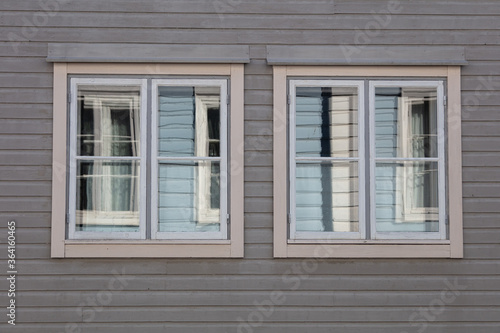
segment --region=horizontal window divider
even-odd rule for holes
[[[375,158],[375,161],[378,162],[383,162],[385,161],[390,162],[409,161],[418,161],[433,162],[437,162],[441,159],[437,158]]]
[[[450,244],[450,240],[432,239],[400,239],[394,240],[388,239],[374,240],[352,239],[321,239],[289,239],[287,244],[344,244],[367,245],[394,245],[405,244],[409,245],[412,244],[416,245],[433,244],[441,244],[446,245]]]
[[[110,157],[100,156],[76,156],[75,159],[80,160],[140,160],[143,158],[141,157],[126,157],[114,156]]]
[[[211,161],[221,161],[221,157],[157,157],[157,160],[160,161],[204,161],[202,160]]]
[[[232,240],[202,239],[164,239],[160,240],[156,239],[151,239],[145,240],[143,239],[139,240],[129,239],[124,240],[66,240],[64,244],[73,245],[108,245],[110,244],[117,245],[121,244],[126,245],[153,245],[176,244],[230,244]]]

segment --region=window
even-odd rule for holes
[[[275,257],[461,257],[461,197],[452,191],[461,186],[460,178],[456,179],[460,145],[455,133],[460,114],[459,67],[404,67],[399,70],[393,67],[327,67],[275,66],[275,128],[274,189]]]
[[[54,102],[54,200],[60,199],[68,204],[53,209],[52,257],[241,257],[243,253],[243,154],[241,149],[243,140],[243,65],[182,65],[126,65],[104,66],[97,64],[55,63]],[[66,122],[68,126],[56,127]]]

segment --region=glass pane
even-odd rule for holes
[[[157,229],[161,232],[203,232],[220,230],[220,162],[208,161],[201,161],[197,162],[159,163],[159,178],[158,209],[159,225]]]
[[[325,162],[323,163],[298,163],[296,167],[296,231],[358,232],[358,162]]]
[[[140,156],[140,87],[104,86],[78,86],[78,112],[77,155],[82,156]]]
[[[378,232],[439,232],[438,195],[438,162],[398,162],[396,163],[376,163],[376,228]]]
[[[140,185],[139,181],[140,167],[138,161],[105,161],[77,160],[77,174],[76,187],[77,191],[76,206],[76,231],[111,232],[139,232],[139,210],[140,198],[139,193]]]
[[[356,87],[296,87],[296,156],[323,157],[356,157],[358,153],[358,100]]]
[[[408,158],[415,157],[437,157],[437,93],[436,88],[385,88],[377,87],[375,91],[375,121],[376,153],[377,157],[401,157]]]
[[[215,157],[220,156],[220,87],[178,87],[164,86],[159,88],[158,103],[159,107],[158,130],[158,156],[182,156]]]

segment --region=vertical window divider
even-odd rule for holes
[[[447,194],[446,170],[445,155],[446,157],[445,138],[446,138],[445,125],[446,101],[443,81],[442,80],[438,82],[438,89],[437,118],[438,151],[439,160],[438,161],[438,180],[439,178],[438,187],[439,191],[438,195],[439,219],[439,230],[441,239],[447,239],[447,228],[446,224],[447,218],[447,211],[446,192]]]
[[[389,80],[375,80],[369,80],[370,91],[369,96],[370,138],[369,142],[370,146],[370,191],[371,195],[370,200],[370,217],[371,233],[372,239],[401,239],[393,236],[399,233],[402,239],[433,239],[446,240],[446,172],[444,160],[445,152],[445,139],[444,116],[445,110],[443,81],[435,79],[406,81],[401,79]],[[383,161],[385,160],[395,162],[421,161],[422,162],[437,162],[438,166],[438,220],[439,232],[433,232],[434,236],[429,233],[427,236],[424,232],[388,232],[377,233],[376,228],[376,183],[375,174],[377,161]],[[436,88],[437,122],[437,130],[438,144],[437,142],[438,153],[438,157],[405,157],[377,158],[376,153],[375,116],[375,88],[378,87],[409,87],[432,88]]]
[[[364,117],[366,113],[364,103],[365,85],[363,80],[313,80],[290,79],[288,82],[288,96],[289,101],[288,108],[289,158],[288,156],[289,169],[289,194],[288,199],[289,205],[288,209],[289,223],[289,239],[293,240],[298,239],[303,239],[303,235],[297,238],[296,209],[296,169],[297,161],[315,160],[321,164],[324,161],[330,161],[332,165],[339,161],[346,162],[353,161],[357,162],[358,195],[358,232],[339,232],[331,231],[326,232],[320,237],[313,238],[312,234],[305,236],[308,239],[319,239],[323,238],[332,239],[343,239],[343,235],[348,237],[345,239],[364,239],[366,233],[365,222],[365,202],[366,198],[365,189],[365,172],[366,168],[365,163],[365,131],[364,133],[365,121]],[[313,158],[309,158],[305,157],[297,158],[296,153],[296,94],[297,86],[314,87],[357,87],[357,134],[358,144],[356,157],[339,157],[327,158],[323,157]]]

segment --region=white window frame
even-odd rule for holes
[[[146,142],[147,118],[147,80],[141,79],[116,79],[82,78],[70,78],[71,101],[70,106],[70,118],[69,171],[68,220],[69,218],[68,235],[68,239],[145,239],[146,235],[145,218],[146,220],[146,185],[146,152],[147,146]],[[139,232],[98,232],[76,231],[76,200],[77,160],[98,160],[139,161],[140,165],[139,182],[140,186],[139,222]],[[91,156],[77,156],[78,110],[78,89],[80,85],[119,86],[131,86],[140,87],[140,146],[141,154],[136,157],[113,157]]]
[[[297,80],[293,79],[289,81],[289,94],[290,98],[289,113],[289,150],[290,182],[289,187],[290,213],[290,239],[364,239],[366,231],[365,224],[365,211],[360,208],[358,217],[359,223],[359,232],[296,232],[296,219],[295,212],[296,202],[295,198],[296,194],[296,165],[297,161],[340,161],[345,162],[354,161],[358,163],[358,199],[359,207],[364,207],[365,203],[365,187],[360,185],[365,183],[364,136],[364,120],[365,116],[364,105],[364,82],[351,80]],[[296,157],[296,87],[353,87],[357,88],[358,107],[358,157]]]
[[[227,239],[227,222],[228,218],[227,213],[227,149],[227,95],[227,80],[207,79],[154,79],[152,82],[152,126],[151,135],[152,139],[151,144],[152,181],[151,220],[151,231],[152,239]],[[158,232],[158,168],[159,161],[177,161],[184,162],[188,161],[192,162],[203,161],[216,161],[220,162],[220,211],[219,215],[220,231],[216,232]],[[158,156],[158,92],[158,86],[169,86],[218,87],[220,90],[220,157],[184,157],[180,156],[164,157]]]
[[[127,63],[96,63],[56,62],[54,66],[53,107],[53,141],[51,251],[51,258],[141,258],[145,257],[166,258],[240,258],[244,256],[244,155],[242,147],[244,140],[244,64],[223,64]],[[69,172],[68,162],[70,158],[69,139],[69,120],[70,112],[68,112],[70,89],[68,83],[69,77],[78,75],[89,77],[101,77],[106,75],[138,77],[144,80],[143,76],[154,77],[228,77],[230,96],[228,108],[228,129],[227,138],[228,146],[227,165],[229,176],[227,180],[230,205],[227,210],[230,215],[230,226],[227,239],[70,239],[66,238],[68,216],[66,207],[69,199]]]
[[[371,239],[392,239],[396,240],[407,239],[432,239],[447,240],[446,212],[446,192],[445,151],[445,129],[444,119],[445,115],[444,104],[444,84],[442,80],[418,80],[404,81],[395,79],[390,81],[386,80],[369,80],[369,128],[370,136],[369,140],[370,152],[370,205]],[[376,232],[376,211],[375,166],[378,161],[383,162],[409,161],[432,162],[438,162],[438,206],[439,228],[439,232]],[[375,89],[378,87],[383,87],[406,88],[410,87],[425,88],[432,88],[436,89],[437,95],[437,119],[438,157],[434,158],[407,158],[401,157],[387,158],[376,158],[375,135]],[[406,204],[408,197],[405,196],[405,200],[404,204]]]
[[[461,124],[460,65],[440,66],[325,66],[275,65],[273,69],[273,105],[273,126],[274,130],[273,145],[273,180],[274,257],[281,258],[315,257],[320,258],[463,258],[463,250],[461,143]],[[289,79],[305,77],[315,79],[333,79],[337,78],[387,80],[398,80],[403,81],[409,78],[446,81],[446,110],[444,122],[447,129],[445,137],[447,162],[445,172],[448,182],[447,187],[448,223],[449,235],[448,239],[372,239],[368,240],[332,239],[290,239],[288,233],[288,203],[287,196],[289,176],[287,153],[288,143],[288,94],[287,83]]]

